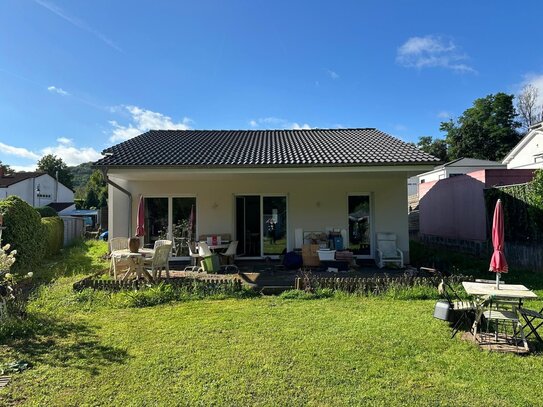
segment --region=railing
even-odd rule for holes
[[[100,279],[95,276],[89,276],[73,284],[74,291],[82,291],[83,289],[90,288],[96,290],[112,291],[113,292],[124,290],[137,290],[158,284],[159,282],[150,283],[142,280],[130,280],[126,281],[112,280],[106,280]],[[221,288],[236,291],[241,290],[242,286],[242,282],[238,279],[226,278],[217,279],[205,278],[193,279],[195,278],[185,278],[173,278],[169,280],[160,280],[160,282],[177,287],[190,286],[194,284],[203,284],[211,290]]]
[[[326,278],[316,277],[298,277],[295,281],[295,288],[301,290],[325,288],[352,293],[358,292],[369,293],[377,293],[385,291],[392,286],[399,286],[410,287],[418,285],[437,286],[441,280],[439,277],[418,277],[403,276],[399,277],[377,277],[365,278],[343,277]],[[456,275],[445,277],[449,283],[456,284],[466,281],[474,281],[473,276]]]

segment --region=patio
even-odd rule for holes
[[[295,279],[304,276],[300,270],[286,270],[282,264],[277,260],[273,261],[237,260],[236,264],[239,269],[239,273],[233,274],[210,274],[198,272],[184,271],[184,268],[190,264],[186,262],[170,262],[170,271],[172,278],[181,278],[186,277],[200,279],[223,279],[228,278],[239,279],[245,284],[265,294],[273,294],[295,288]],[[365,260],[358,260],[356,269],[352,268],[347,272],[329,272],[323,267],[316,267],[311,270],[312,274],[315,278],[372,278],[399,277],[404,275],[407,269],[381,269],[377,267],[373,261]]]

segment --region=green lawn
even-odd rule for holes
[[[29,306],[34,331],[19,339],[6,341],[0,350],[3,361],[26,359],[34,365],[31,369],[13,377],[12,383],[0,392],[2,404],[47,405],[225,405],[229,406],[264,405],[418,405],[523,406],[543,405],[543,354],[524,357],[485,352],[458,339],[450,340],[448,325],[432,318],[434,300],[398,300],[382,297],[352,297],[339,295],[329,298],[308,300],[271,297],[246,299],[194,300],[146,308],[115,308],[100,295],[86,297],[72,293],[69,285],[80,276],[60,276],[70,272],[61,259],[51,265],[47,274],[54,282],[40,291]],[[81,274],[103,265],[80,247],[71,256],[85,263],[80,269]],[[102,248],[93,243],[90,247],[92,256],[99,254]]]

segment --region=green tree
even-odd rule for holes
[[[3,162],[1,160],[0,163],[0,168],[3,170],[4,174],[13,174],[14,172],[14,171],[9,165],[1,163]]]
[[[73,180],[72,175],[68,169],[67,165],[62,159],[51,154],[49,154],[44,156],[38,161],[37,166],[38,170],[43,171],[47,173],[53,177],[56,177],[56,173],[58,172],[58,178],[59,182],[69,188],[73,188]]]
[[[92,208],[90,207],[100,208],[107,205],[107,184],[101,171],[95,170],[90,176],[86,185],[85,194],[85,200],[84,204],[85,208]]]
[[[513,104],[514,96],[503,93],[495,93],[475,100],[472,107],[468,108],[456,121],[451,120],[441,123],[440,130],[446,133],[446,141],[448,148],[448,154],[450,159],[466,157],[491,160],[501,160],[515,145],[521,137],[517,131],[521,124],[516,120],[516,113]]]
[[[419,149],[440,159],[441,161],[446,162],[448,161],[448,154],[446,141],[438,138],[434,139],[430,136],[423,136],[419,138],[417,145]]]
[[[91,188],[91,189],[88,190],[85,200],[84,205],[86,209],[96,208],[98,207],[100,202],[95,190]]]

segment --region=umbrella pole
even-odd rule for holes
[[[498,272],[496,272],[496,289],[499,289],[499,287],[500,273]]]

